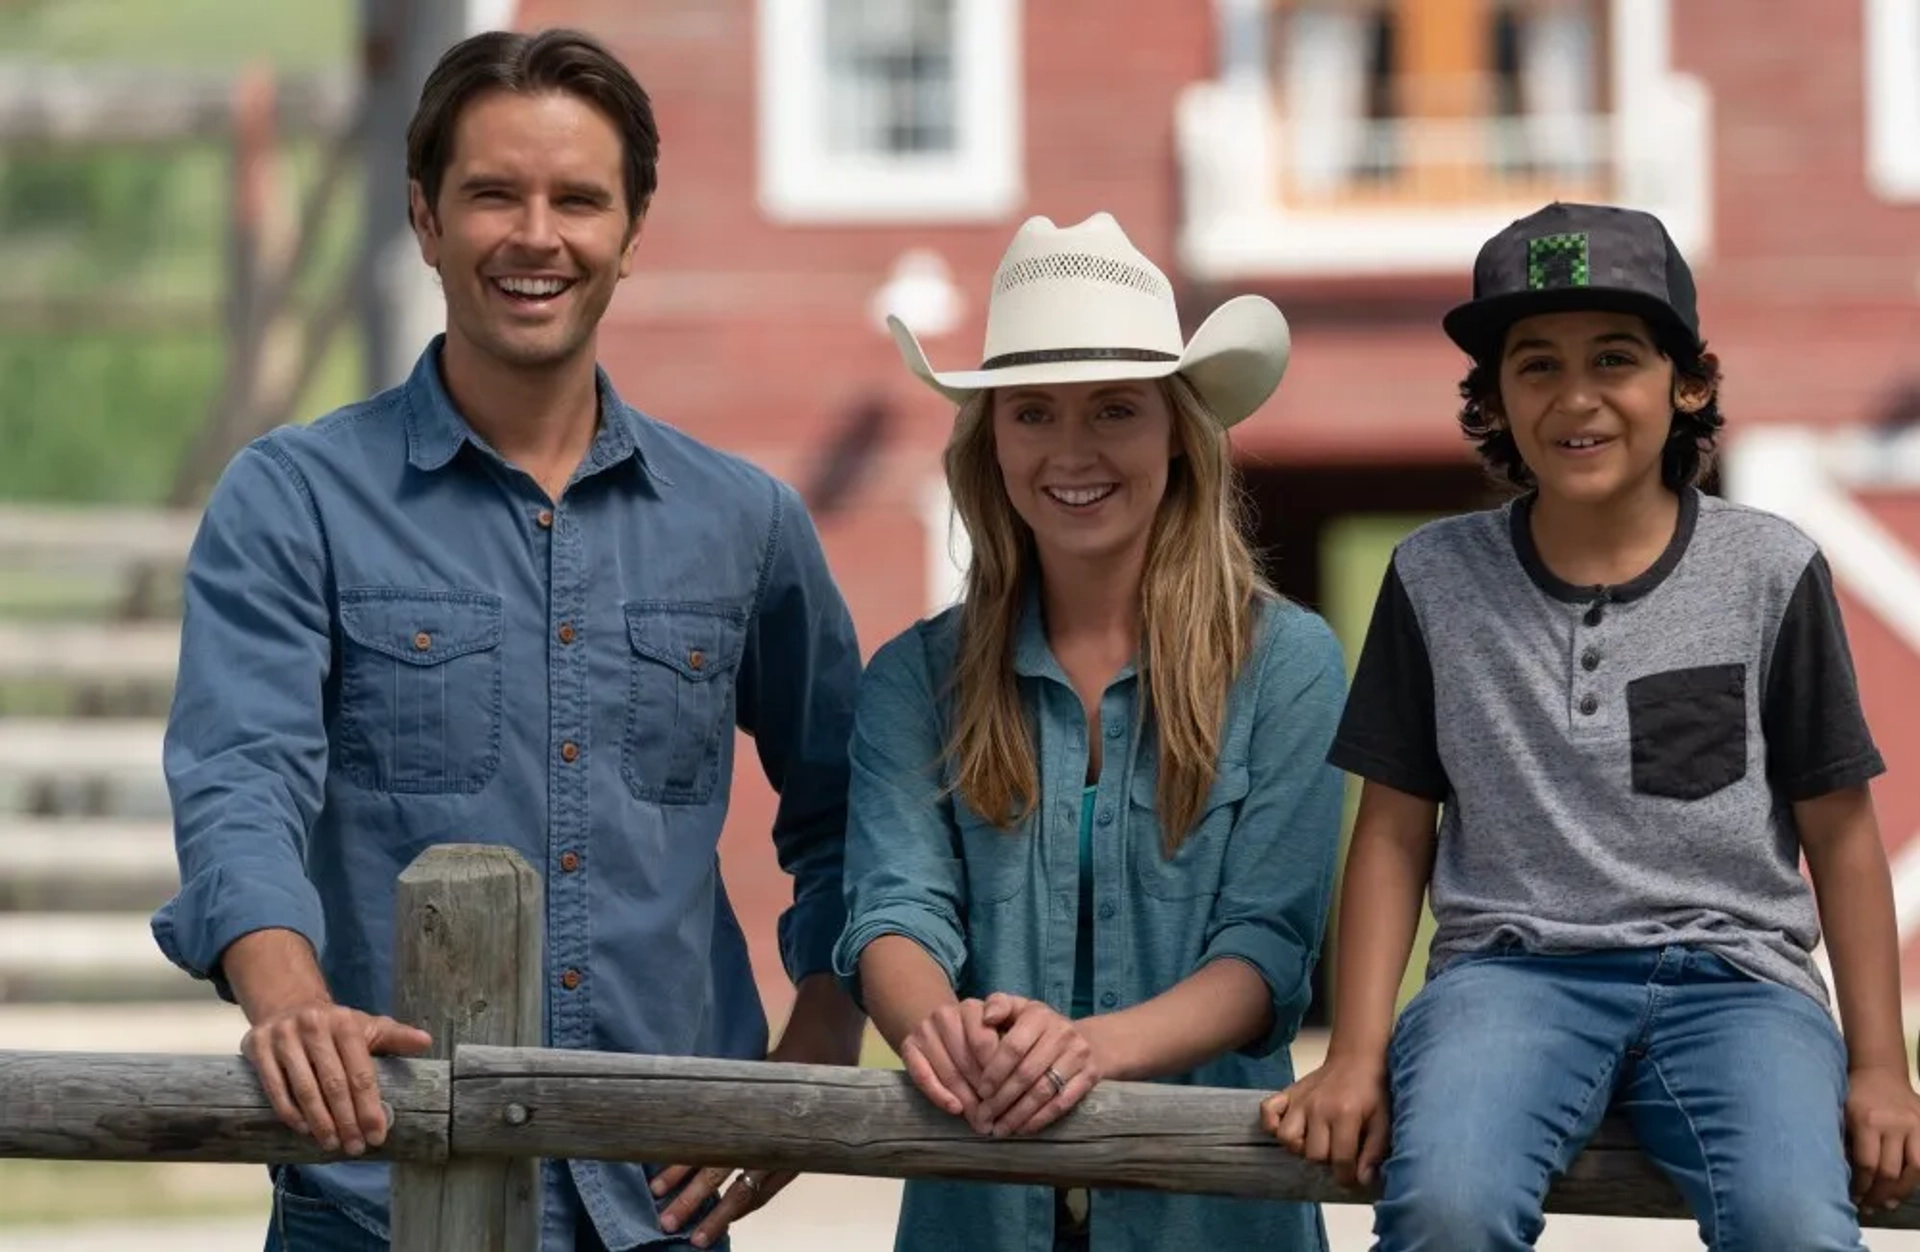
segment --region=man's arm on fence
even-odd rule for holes
[[[762,585],[740,669],[738,715],[740,726],[752,736],[765,774],[780,798],[771,836],[782,868],[794,878],[794,903],[778,920],[779,946],[786,970],[796,987],[813,975],[832,974],[832,950],[844,924],[843,866],[847,819],[847,749],[860,670],[860,655],[851,616],[829,570],[815,530],[799,498],[787,486],[776,484]],[[850,1005],[816,995],[808,999],[850,1030],[855,1059],[861,1021]]]
[[[331,655],[326,562],[312,501],[291,467],[268,446],[256,443],[235,458],[212,494],[185,568],[182,640],[175,698],[165,738],[164,767],[172,799],[181,888],[154,917],[154,937],[168,958],[197,977],[210,978],[222,998],[235,998],[221,962],[230,943],[267,927],[291,930],[316,953],[325,949],[324,919],[317,894],[303,871],[303,843],[322,802],[327,745],[321,700]]]

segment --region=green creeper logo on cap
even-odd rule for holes
[[[1590,282],[1589,239],[1587,232],[1573,232],[1538,237],[1528,241],[1527,283],[1530,290],[1544,290],[1588,286]]]

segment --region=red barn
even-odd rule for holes
[[[602,352],[624,393],[653,414],[760,462],[807,493],[869,650],[951,592],[937,454],[949,414],[905,374],[878,320],[891,307],[925,328],[938,366],[972,364],[980,349],[985,281],[1018,220],[1039,212],[1064,222],[1109,209],[1176,282],[1190,321],[1239,290],[1270,294],[1293,322],[1295,360],[1278,396],[1236,435],[1282,586],[1336,616],[1335,591],[1341,518],[1457,510],[1488,498],[1451,421],[1462,362],[1437,329],[1439,311],[1463,295],[1476,243],[1549,198],[1616,200],[1658,211],[1697,268],[1706,330],[1728,371],[1726,491],[1794,515],[1829,548],[1859,660],[1869,714],[1892,768],[1877,792],[1911,930],[1920,920],[1920,700],[1920,610],[1920,453],[1898,433],[1920,407],[1920,0],[1775,0],[1760,13],[1750,0],[648,0],[520,0],[516,26],[579,25],[611,41],[653,93],[663,134],[662,189],[647,222],[639,267],[610,310]],[[747,764],[724,848],[727,872],[750,918],[785,894],[764,837],[770,797]],[[784,1003],[768,925],[750,921],[773,1009]],[[1377,563],[1348,580],[1370,591]]]

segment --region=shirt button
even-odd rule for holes
[[[560,980],[563,987],[568,990],[576,989],[583,978],[578,970],[569,968],[563,973]]]
[[[1111,919],[1116,913],[1116,907],[1112,901],[1105,901],[1099,906],[1098,915],[1101,919]]]
[[[563,623],[558,629],[557,634],[558,640],[563,644],[571,644],[577,635],[570,623]]]
[[[580,862],[579,856],[573,851],[569,850],[563,853],[558,861],[563,872],[571,873],[577,870]]]
[[[536,515],[536,521],[538,526],[543,529],[550,529],[553,523],[554,515],[550,509],[542,509]]]
[[[1601,624],[1604,615],[1602,607],[1596,604],[1583,615],[1583,622],[1589,627],[1596,627]]]
[[[1581,656],[1581,664],[1584,669],[1590,672],[1596,669],[1600,662],[1600,654],[1595,650],[1589,649]]]
[[[561,745],[561,755],[564,761],[571,763],[577,760],[580,751],[576,743],[568,740]]]
[[[413,647],[419,651],[428,651],[432,645],[432,637],[428,632],[420,631],[413,638]]]
[[[698,649],[689,650],[687,661],[690,668],[696,671],[703,669],[705,660],[704,653]]]
[[[1098,815],[1098,821],[1100,825],[1105,826],[1111,825],[1113,819],[1112,810],[1109,808],[1103,808]]]
[[[1595,713],[1598,707],[1598,701],[1596,697],[1590,694],[1583,697],[1578,705],[1580,712],[1584,715],[1591,715]]]
[[[1105,729],[1106,737],[1110,739],[1118,739],[1123,733],[1123,727],[1117,722],[1110,722]]]
[[[1100,1002],[1103,1007],[1111,1008],[1118,1004],[1118,996],[1114,991],[1110,990],[1103,993],[1100,998]]]

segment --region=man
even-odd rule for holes
[[[404,385],[317,421],[264,436],[236,457],[213,494],[188,562],[181,670],[165,748],[183,887],[153,920],[164,953],[241,1005],[251,1024],[243,1048],[283,1120],[351,1158],[382,1142],[385,1128],[369,1055],[421,1053],[429,1037],[389,1018],[395,876],[431,844],[483,840],[516,848],[546,879],[547,1040],[551,1046],[765,1058],[768,1028],[716,862],[738,726],[750,732],[780,801],[772,838],[796,889],[779,938],[798,996],[774,1059],[855,1064],[863,1019],[829,972],[840,925],[847,743],[859,660],[852,625],[799,499],[769,477],[625,406],[596,364],[597,325],[632,262],[656,178],[658,138],[647,94],[604,47],[573,31],[534,36],[490,31],[451,48],[426,82],[408,137],[411,224],[445,294],[447,322]],[[708,1245],[787,1180],[747,1173],[710,1204],[728,1172],[668,1169],[655,1185],[679,1194],[661,1214],[640,1166],[579,1162],[547,1168],[542,1249]],[[386,1167],[349,1160],[276,1172],[273,1248],[385,1247]]]

